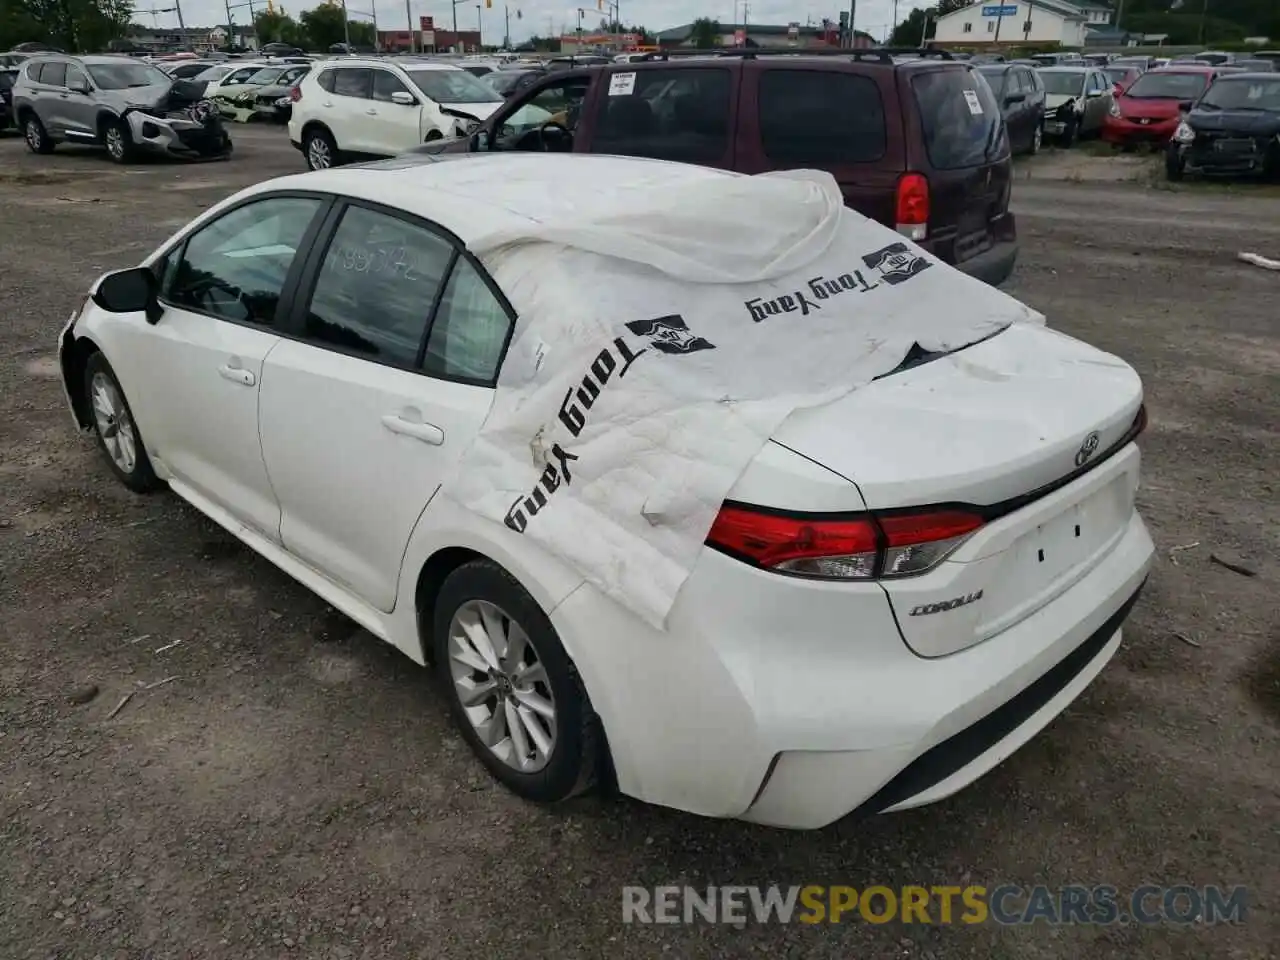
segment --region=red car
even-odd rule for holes
[[[1142,144],[1162,144],[1172,138],[1182,115],[1222,71],[1216,65],[1189,63],[1144,72],[1116,97],[1109,113],[1104,119],[1101,135],[1103,141],[1122,146]]]
[[[1113,84],[1113,93],[1118,99],[1123,93],[1144,71],[1136,65],[1112,65],[1101,68],[1103,72]]]

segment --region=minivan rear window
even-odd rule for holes
[[[886,129],[884,111],[879,88],[874,80],[861,75],[823,70],[770,69],[760,75],[758,96],[761,145],[766,156],[776,163],[833,165],[872,162],[883,158],[886,148]]]
[[[1001,114],[988,83],[969,69],[942,69],[922,72],[913,77],[911,85],[920,113],[923,137],[930,163],[935,169],[950,170],[978,166],[997,159],[1009,151]]]

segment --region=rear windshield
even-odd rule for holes
[[[1126,96],[1133,98],[1143,98],[1189,100],[1197,98],[1207,87],[1208,77],[1202,73],[1170,72],[1172,73],[1147,73],[1138,78],[1126,91]]]
[[[926,149],[932,166],[937,169],[946,170],[977,166],[995,159],[1008,151],[1001,115],[989,85],[968,69],[944,69],[919,74],[912,79],[912,87],[919,109]]]

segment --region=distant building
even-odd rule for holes
[[[1014,0],[1002,3],[998,0],[979,0],[974,4],[938,18],[935,30],[934,42],[944,45],[979,46],[990,45],[1053,44],[1068,47],[1083,47],[1090,29],[1097,31],[1111,23],[1112,11],[1109,5],[1096,2],[1070,2],[1066,0]]]
[[[232,32],[224,25],[209,27],[178,27],[150,28],[134,23],[127,39],[137,46],[155,52],[180,51],[190,50],[199,53],[210,52],[230,46],[245,49],[257,49],[259,45],[253,26],[236,24]]]
[[[839,47],[839,25],[829,20],[823,25],[801,25],[796,23],[785,25],[720,23],[716,46],[724,48],[743,47],[767,49],[830,49]],[[690,23],[659,32],[656,37],[660,48],[693,47],[694,24]],[[860,31],[855,31],[855,47],[868,49],[877,43],[871,35]]]
[[[378,36],[381,48],[388,51],[407,52],[411,50],[440,53],[447,52],[476,53],[482,50],[481,32],[477,31],[460,30],[456,33],[448,30],[433,29],[415,31],[399,30],[379,31]]]

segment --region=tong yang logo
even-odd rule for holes
[[[878,270],[884,282],[893,285],[905,282],[931,266],[929,261],[913,253],[905,243],[898,242],[889,245],[873,253],[865,255],[862,258],[867,267]]]
[[[669,315],[658,318],[628,322],[624,325],[633,333],[649,339],[652,346],[660,352],[671,354],[686,354],[703,350],[715,349],[714,345],[704,338],[692,333],[680,315]]]

